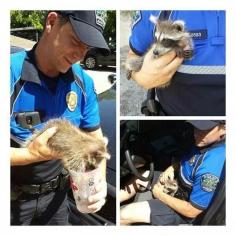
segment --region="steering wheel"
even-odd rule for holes
[[[149,175],[146,177],[142,176],[142,175],[135,166],[133,162],[133,161],[135,157],[135,155],[131,155],[129,150],[126,150],[125,152],[125,156],[129,167],[134,175],[138,178],[143,181],[151,181],[152,178],[154,174],[154,164],[152,161],[150,164]]]
[[[125,130],[124,134],[122,135],[120,145],[122,154],[124,152],[126,160],[127,163],[129,168],[136,177],[143,181],[151,181],[154,174],[154,164],[151,160],[149,170],[149,175],[146,177],[142,176],[142,175],[135,166],[134,163],[135,158],[139,157],[135,155],[132,155],[130,149],[130,145],[129,145],[131,140],[130,139],[132,135],[135,137],[137,137],[138,133],[130,130],[130,129],[126,127]],[[121,124],[123,127],[126,123],[127,122],[122,122]]]

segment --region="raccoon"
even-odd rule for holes
[[[175,179],[173,180],[168,180],[164,183],[164,187],[163,192],[169,194],[169,195],[174,196],[178,190],[178,183]]]
[[[152,53],[153,59],[157,58],[167,53],[172,50],[174,50],[177,56],[186,59],[191,59],[193,56],[193,43],[190,34],[186,31],[184,22],[179,20],[174,22],[169,20],[163,21],[158,20],[156,17],[152,16],[151,15],[150,20],[156,24],[155,39],[154,43],[151,46],[147,51],[142,57],[132,57],[127,59],[126,64],[126,70],[133,71],[137,72],[141,70],[145,56],[151,49]],[[169,85],[168,81],[167,83],[160,87],[165,87]]]
[[[84,172],[96,169],[103,159],[109,159],[110,156],[107,150],[107,146],[108,140],[105,136],[103,140],[94,137],[83,131],[72,124],[68,121],[64,119],[52,119],[46,123],[43,129],[39,131],[36,131],[29,141],[27,145],[49,128],[56,127],[57,129],[56,133],[48,140],[48,145],[51,150],[57,152],[61,160],[64,167],[69,170]]]

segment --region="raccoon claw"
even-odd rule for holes
[[[176,55],[177,57],[182,58],[184,57],[184,52],[182,48],[177,48],[176,50],[175,48]]]
[[[183,57],[186,59],[191,59],[192,58],[194,53],[193,54],[193,50],[186,50],[184,51],[183,52]]]

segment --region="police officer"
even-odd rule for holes
[[[155,105],[160,109],[159,115],[190,115],[195,116],[204,115],[217,115],[221,116],[225,115],[225,11],[136,11],[133,15],[133,20],[132,33],[129,40],[130,50],[127,57],[136,57],[144,55],[154,41],[155,26],[150,20],[151,14],[161,20],[183,20],[187,30],[190,34],[193,40],[194,48],[194,54],[193,59],[187,60],[177,57],[175,52],[171,51],[159,58],[153,60],[151,49],[146,55],[141,70],[137,72],[130,71],[126,74],[141,86],[147,89],[155,89],[155,91],[159,105]],[[170,80],[171,80],[170,86],[163,88],[158,88]],[[150,95],[152,100],[155,96]]]
[[[198,215],[208,208],[212,201],[218,184],[224,177],[225,149],[225,126],[224,121],[189,121],[194,127],[195,148],[189,153],[182,158],[180,163],[176,163],[167,168],[162,174],[156,171],[152,183],[153,199],[145,201],[132,203],[121,209],[121,224],[131,224],[136,222],[149,223],[153,225],[174,225],[192,223]],[[147,186],[147,183],[137,179],[129,184],[125,189],[120,191],[120,197],[121,201],[125,201],[135,195],[136,189],[142,186]],[[179,187],[177,193],[173,196],[164,192],[163,185],[167,180],[172,180],[177,177]],[[150,172],[146,171],[143,176],[147,176]]]
[[[51,151],[47,146],[48,139],[56,132],[55,128],[48,129],[27,147],[22,146],[25,140],[30,137],[34,129],[40,129],[48,119],[59,117],[67,119],[74,124],[97,138],[103,137],[100,125],[97,97],[92,79],[88,76],[76,62],[82,60],[90,47],[97,47],[107,53],[109,49],[102,34],[106,20],[106,11],[50,11],[47,16],[44,30],[40,41],[29,51],[22,51],[11,56],[11,118],[10,122],[11,132],[11,225],[68,225],[67,186],[68,175],[63,171],[61,163],[56,153]],[[104,205],[107,192],[105,176],[106,163],[103,161],[103,180],[96,188],[97,192],[89,198],[91,212],[96,212]]]

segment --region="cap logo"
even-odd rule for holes
[[[77,105],[78,96],[77,95],[74,91],[69,91],[71,92],[68,92],[66,96],[66,100],[67,106],[70,111],[74,111]]]
[[[104,30],[107,18],[107,14],[105,10],[96,10],[95,12],[96,20],[96,24],[100,26]]]

